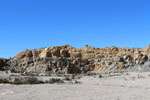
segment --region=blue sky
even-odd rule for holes
[[[100,47],[114,46],[121,47],[135,47],[142,48],[150,44],[150,0],[0,0],[0,57],[6,57],[6,58],[15,56],[17,53],[26,49],[32,49],[51,46],[55,46],[69,44],[75,47],[79,48],[83,47],[87,44],[91,46]]]

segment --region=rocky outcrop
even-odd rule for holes
[[[37,49],[31,50],[27,50],[20,53],[16,56],[7,61],[0,60],[0,66],[1,70],[3,66],[7,66],[10,70],[15,72],[32,73],[82,73],[86,73],[92,71],[119,71],[131,69],[134,70],[139,70],[139,66],[143,66],[141,68],[148,70],[150,64],[147,63],[149,63],[150,45],[145,48],[119,48],[115,47],[97,48],[86,46],[83,48],[75,48],[71,46],[67,45],[63,46],[59,46],[44,48]]]
[[[147,47],[143,49],[134,48],[130,49],[132,48],[122,48],[112,47],[100,48],[96,48],[88,46],[86,46],[83,48],[75,48],[71,46],[67,45],[63,46],[60,46],[44,48],[31,50],[27,50],[20,53],[16,56],[15,55],[14,59],[16,58],[18,59],[30,57],[41,57],[39,58],[48,57],[58,57],[75,58],[89,59],[100,58],[105,58],[117,56],[131,55],[138,54],[143,54],[148,55],[150,52],[150,46],[147,46]]]
[[[9,59],[0,58],[0,70],[6,70],[6,66],[10,66],[7,64],[8,60]]]

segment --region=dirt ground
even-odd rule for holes
[[[78,81],[82,82],[79,84],[73,84],[69,83],[59,84],[48,84],[28,85],[16,85],[4,84],[0,84],[0,100],[150,100],[150,73],[148,72],[127,72],[129,73],[119,74],[113,74],[108,76],[104,76],[100,78],[98,77],[100,76],[84,76],[78,80]]]

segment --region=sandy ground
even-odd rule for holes
[[[79,82],[80,80],[81,84],[73,84],[69,83],[61,84],[50,84],[30,85],[16,85],[4,84],[0,84],[0,100],[150,100],[150,73],[146,72],[139,73],[137,72],[129,72],[131,73],[120,74],[113,76],[99,78],[98,76],[85,76],[78,80]]]

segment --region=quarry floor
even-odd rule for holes
[[[28,85],[16,85],[4,84],[0,84],[0,100],[150,100],[150,72],[127,72],[129,73],[117,74],[113,74],[108,76],[104,76],[100,78],[98,77],[100,76],[82,76],[78,81],[82,82],[79,84],[63,83],[65,84],[48,84]]]

